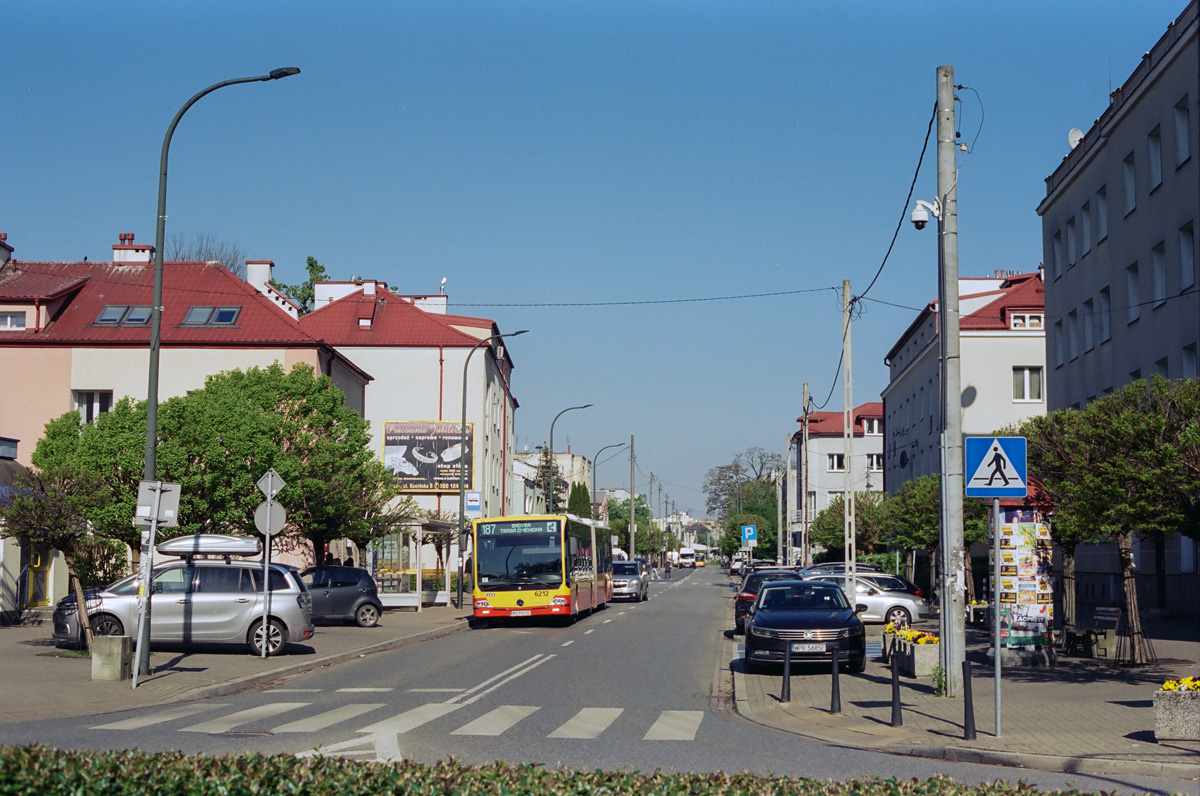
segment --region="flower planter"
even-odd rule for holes
[[[1200,741],[1200,691],[1178,691],[1154,691],[1155,736],[1157,740],[1181,740]]]
[[[910,677],[930,677],[939,664],[939,644],[916,644],[908,642],[900,641],[895,649],[901,673]]]

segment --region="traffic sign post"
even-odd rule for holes
[[[256,508],[254,518],[256,527],[265,537],[263,569],[263,610],[261,630],[261,657],[265,659],[268,653],[270,634],[269,618],[270,584],[269,574],[271,543],[271,537],[281,531],[286,523],[286,513],[282,506],[272,499],[286,484],[271,467],[257,483],[258,488],[263,492],[267,499]]]
[[[993,559],[992,588],[995,723],[994,735],[1000,738],[1002,722],[1001,698],[1000,599],[1001,568],[1000,529],[1001,519],[999,501],[1001,497],[1027,497],[1027,440],[1023,437],[969,437],[964,439],[966,486],[965,493],[967,497],[992,497],[992,555]]]
[[[155,481],[140,481],[134,519],[134,526],[144,525],[149,527],[142,532],[142,571],[139,592],[139,621],[137,635],[136,659],[133,668],[131,687],[136,689],[138,673],[150,674],[149,658],[150,628],[152,614],[151,583],[153,575],[153,558],[157,527],[177,527],[180,487],[178,483]],[[86,610],[79,610],[80,621],[88,621]]]
[[[744,525],[741,527],[742,537],[742,548],[753,548],[757,546],[757,525]]]

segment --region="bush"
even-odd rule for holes
[[[341,796],[391,794],[410,796],[470,796],[474,794],[503,794],[507,796],[544,796],[551,793],[578,796],[634,796],[680,794],[691,796],[836,796],[841,793],[865,796],[1035,796],[1043,792],[1031,786],[1000,781],[971,787],[939,774],[928,781],[868,778],[839,783],[799,778],[761,777],[749,774],[682,774],[556,770],[540,766],[497,763],[472,768],[455,762],[382,764],[327,758],[299,759],[290,755],[218,757],[186,756],[179,753],[148,754],[136,751],[102,752],[68,752],[34,746],[30,747],[0,747],[0,796],[178,796],[268,796],[272,794],[303,794],[307,796]]]
[[[124,577],[129,574],[127,545],[121,541],[97,537],[90,537],[79,541],[74,562],[76,571],[85,588],[106,586]]]

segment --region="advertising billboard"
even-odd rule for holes
[[[474,423],[467,423],[465,449],[463,443],[460,423],[429,421],[384,422],[384,464],[402,490],[413,492],[435,492],[458,493],[459,479],[465,468],[466,489],[473,489],[473,459]]]

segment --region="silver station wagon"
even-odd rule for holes
[[[203,535],[173,539],[156,547],[159,555],[177,558],[155,566],[152,578],[151,642],[246,644],[254,654],[261,655],[264,642],[269,656],[281,652],[289,643],[313,637],[312,598],[295,570],[278,564],[269,565],[268,624],[263,631],[263,562],[233,558],[261,553],[261,546],[258,538]],[[89,590],[85,595],[92,632],[97,635],[136,636],[139,617],[139,572],[100,590]],[[81,629],[74,595],[61,599],[55,608],[53,637],[59,641],[79,642]]]

